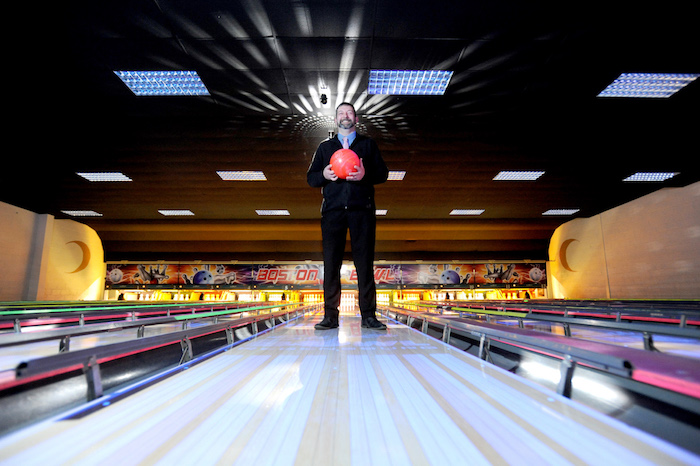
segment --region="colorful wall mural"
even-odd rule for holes
[[[253,287],[271,287],[288,286],[310,288],[321,288],[323,283],[323,265],[319,263],[289,264],[107,264],[106,281],[107,286],[162,285],[185,286]],[[397,286],[430,287],[442,285],[449,285],[457,287],[475,285],[546,286],[547,282],[545,263],[514,263],[504,262],[477,264],[379,264],[374,267],[375,282],[380,286]],[[357,285],[357,277],[354,264],[343,264],[341,271],[341,284],[346,285]]]

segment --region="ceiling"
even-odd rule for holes
[[[661,188],[686,185],[700,179],[695,163],[698,153],[698,82],[691,84],[670,99],[603,99],[595,96],[622,72],[700,72],[694,15],[670,3],[663,9],[627,11],[603,1],[579,3],[526,0],[465,1],[329,0],[79,0],[61,3],[56,11],[26,11],[16,17],[33,21],[29,40],[18,38],[16,74],[28,77],[15,91],[20,100],[7,136],[26,149],[13,156],[0,191],[0,200],[32,211],[70,219],[61,210],[95,210],[103,217],[76,219],[94,228],[102,239],[107,261],[128,260],[320,260],[319,191],[306,185],[305,173],[317,145],[333,131],[332,115],[340,97],[357,104],[361,130],[377,140],[389,170],[406,170],[404,181],[390,181],[377,187],[377,206],[389,212],[378,221],[377,259],[396,260],[544,260],[553,229],[573,217],[543,217],[542,212],[555,208],[580,208],[573,218],[588,217]],[[369,69],[445,69],[455,71],[445,96],[370,96],[366,91]],[[115,70],[196,70],[212,95],[207,97],[135,97],[115,75]],[[680,171],[677,177],[660,184],[620,182],[635,171]],[[263,170],[267,182],[226,182],[217,177],[216,170]],[[547,173],[535,182],[493,182],[500,170],[543,170]],[[127,183],[89,183],[75,173],[119,170],[134,180]],[[455,209],[485,209],[479,217],[454,218],[448,212]],[[259,218],[255,209],[288,209],[290,216]],[[190,209],[194,217],[162,217],[158,209]],[[325,85],[331,106],[319,109],[316,98]]]

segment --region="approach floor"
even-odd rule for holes
[[[635,464],[700,464],[698,457],[471,356],[405,326],[389,322],[388,331],[363,330],[354,312],[342,313],[340,329],[325,331],[313,330],[321,315],[310,316],[293,321],[125,398],[84,415],[76,414],[45,421],[0,439],[0,464],[32,465],[37,464],[255,464],[380,465],[519,464]]]

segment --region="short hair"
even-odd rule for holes
[[[353,104],[348,102],[343,102],[339,104],[338,105],[336,108],[336,115],[338,111],[338,109],[342,106],[350,106],[353,110],[353,111],[356,115],[356,110]]]

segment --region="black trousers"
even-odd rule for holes
[[[324,264],[324,297],[325,315],[337,317],[341,298],[341,276],[340,272],[345,248],[347,231],[350,232],[352,255],[358,277],[359,304],[362,317],[375,317],[376,307],[376,288],[374,278],[374,260],[376,229],[376,219],[374,210],[332,210],[324,213],[321,221]]]

